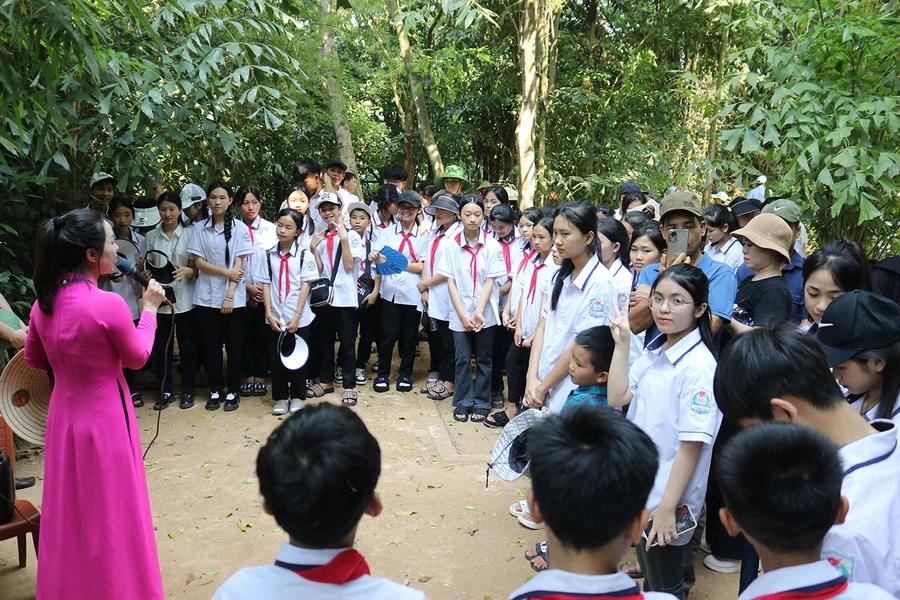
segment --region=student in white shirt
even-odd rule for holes
[[[360,202],[354,202],[348,209],[351,227],[361,238],[365,256],[361,266],[361,274],[358,280],[358,293],[361,297],[363,281],[367,281],[371,286],[371,291],[363,298],[359,299],[359,334],[356,355],[355,379],[358,386],[366,385],[367,378],[365,372],[366,365],[372,354],[372,345],[380,328],[381,312],[381,305],[379,297],[382,276],[376,271],[375,264],[367,258],[372,251],[372,223],[370,207]]]
[[[553,568],[541,571],[509,596],[510,600],[556,598],[673,600],[673,595],[646,591],[642,595],[639,584],[616,568],[633,543],[640,544],[649,516],[645,505],[658,471],[658,453],[651,438],[615,411],[598,406],[579,406],[543,419],[529,431],[529,449],[531,486],[526,496],[534,518],[546,524],[548,553]],[[584,518],[588,514],[599,509],[603,514],[603,518]]]
[[[723,523],[732,536],[742,534],[758,550],[764,574],[741,593],[739,600],[806,598],[845,600],[889,600],[893,597],[887,592],[871,584],[848,582],[847,575],[835,569],[829,561],[820,558],[824,538],[834,524],[844,522],[848,509],[848,500],[840,495],[844,473],[836,446],[825,436],[807,427],[783,423],[767,423],[743,430],[728,442],[719,462],[719,479],[726,506],[720,510]]]
[[[382,184],[379,188],[374,202],[375,206],[372,210],[371,241],[372,247],[376,250],[380,250],[384,245],[382,238],[388,228],[392,227],[398,220],[397,215],[398,211],[397,202],[399,198],[399,193],[396,186],[392,184]]]
[[[813,337],[805,335],[796,328],[787,325],[776,328],[757,328],[736,338],[720,355],[715,378],[715,397],[720,408],[727,418],[746,427],[764,421],[786,421],[811,427],[824,434],[839,447],[844,473],[841,495],[848,499],[850,508],[844,523],[831,528],[825,538],[822,555],[853,582],[875,584],[900,599],[900,547],[896,543],[896,532],[900,530],[900,456],[897,424],[886,420],[875,420],[869,423],[847,402],[829,369],[825,353]]]
[[[427,250],[427,236],[419,229],[417,218],[421,205],[421,198],[416,192],[404,191],[399,196],[398,202],[399,222],[387,227],[379,234],[375,248],[390,247],[407,257],[408,264],[402,272],[382,277],[380,292],[382,300],[382,326],[377,375],[372,388],[377,392],[387,392],[390,387],[389,378],[394,347],[398,345],[400,364],[396,388],[400,392],[413,391],[412,372],[415,360],[416,338],[423,308],[421,295],[416,286],[422,277]],[[378,249],[369,254],[373,262],[383,262],[384,258]]]
[[[286,600],[299,598],[325,600],[425,600],[422,592],[388,580],[372,577],[366,561],[354,545],[359,522],[364,516],[377,517],[383,510],[381,497],[375,491],[381,470],[381,452],[377,441],[354,411],[327,403],[321,403],[305,409],[285,420],[269,437],[257,458],[256,469],[265,512],[272,515],[289,539],[281,544],[274,564],[244,568],[232,575],[215,593],[214,600]]]
[[[522,259],[522,240],[517,235],[516,225],[519,218],[512,206],[504,204],[497,204],[489,214],[489,221],[493,235],[500,244],[503,256],[504,275],[495,281],[499,294],[499,308],[502,315],[509,303],[515,271]],[[492,364],[492,383],[491,387],[492,409],[504,409],[504,386],[503,377],[505,370],[506,357],[513,342],[514,328],[510,328],[503,320],[495,332],[494,337]]]
[[[633,274],[630,268],[630,235],[622,223],[614,218],[606,218],[598,220],[598,237],[601,247],[601,262],[609,271],[616,283],[618,293],[617,306],[620,311],[624,309],[628,302],[631,293],[633,281]]]
[[[852,407],[867,421],[885,419],[900,423],[900,342],[900,306],[885,297],[867,291],[855,290],[837,297],[825,310],[816,336],[825,349],[833,373],[839,384],[848,391]]]
[[[299,184],[303,184],[309,205],[305,216],[310,219],[310,226],[314,225],[316,230],[320,230],[325,228],[326,224],[320,215],[317,206],[320,194],[324,189],[324,182],[322,176],[322,171],[317,161],[308,158],[298,161],[293,170],[293,180]],[[310,227],[307,231],[311,231]]]
[[[499,294],[494,281],[505,274],[504,258],[499,243],[480,228],[483,221],[483,202],[478,195],[468,194],[460,199],[460,220],[463,228],[457,232],[448,251],[441,258],[436,273],[447,278],[448,289],[453,309],[449,314],[449,326],[454,338],[456,371],[453,397],[454,419],[458,422],[467,422],[471,416],[472,422],[484,422],[489,413],[491,404],[490,392],[492,364],[492,349],[496,327],[499,323],[498,304]],[[471,371],[471,361],[474,353],[475,372],[474,383]]]
[[[455,363],[455,347],[450,326],[450,311],[454,310],[446,277],[436,272],[444,254],[453,250],[454,238],[461,228],[459,221],[459,197],[446,192],[442,193],[438,192],[425,211],[432,216],[437,227],[429,234],[426,246],[428,253],[423,280],[417,284],[417,288],[422,294],[422,302],[426,305],[429,318],[435,320],[437,331],[429,331],[429,345],[432,353],[437,354],[438,380],[425,388],[428,399],[438,401],[443,400],[453,395],[456,374]]]
[[[188,183],[181,189],[180,194],[182,213],[182,225],[189,226],[194,223],[208,218],[208,208],[206,202],[206,193],[200,186],[194,183]]]
[[[194,291],[194,310],[205,347],[206,366],[209,377],[210,398],[206,405],[208,411],[218,410],[221,403],[221,395],[227,385],[224,410],[231,411],[238,409],[241,371],[241,356],[244,344],[245,320],[243,314],[246,303],[246,289],[242,282],[244,278],[244,258],[253,252],[248,228],[233,217],[232,200],[225,183],[216,180],[206,188],[211,217],[197,224],[188,245],[188,251],[193,257],[199,272]],[[228,374],[223,377],[223,342],[228,356]]]
[[[269,363],[272,375],[272,398],[274,402],[272,413],[277,416],[303,409],[307,390],[305,364],[295,370],[288,370],[281,361],[279,342],[282,331],[298,335],[309,345],[310,341],[310,326],[315,316],[309,304],[310,283],[320,277],[314,255],[299,242],[305,231],[303,214],[293,209],[283,209],[277,214],[276,227],[277,243],[257,257],[255,279],[263,287],[263,300],[266,323],[269,329],[266,344],[270,357]]]
[[[304,183],[295,183],[290,192],[286,200],[281,203],[278,211],[288,208],[294,209],[304,215],[305,229],[306,235],[311,236],[315,230],[315,224],[309,216],[309,211],[310,201],[307,188]]]
[[[540,408],[546,406],[552,413],[561,410],[570,391],[576,387],[568,375],[568,367],[576,333],[597,325],[608,325],[618,295],[615,282],[608,270],[600,262],[600,245],[597,236],[597,218],[593,206],[581,201],[569,201],[562,205],[554,221],[554,255],[562,262],[551,283],[548,300],[544,305],[542,317],[534,334],[526,384],[525,403],[528,408]]]
[[[261,217],[262,195],[257,188],[250,186],[241,186],[235,196],[235,204],[238,208],[242,221],[248,228],[254,253],[246,257],[244,267],[246,274],[243,283],[247,289],[246,330],[246,342],[242,360],[243,373],[245,378],[240,390],[241,397],[264,396],[268,393],[265,378],[269,369],[268,328],[265,321],[265,312],[262,286],[255,278],[255,262],[262,260],[261,256],[276,243],[275,224]]]
[[[803,264],[802,270],[805,307],[811,324],[802,329],[809,335],[815,334],[825,311],[834,299],[848,292],[858,289],[873,290],[869,263],[864,250],[858,243],[841,239],[823,246],[808,256]]]
[[[737,219],[728,207],[722,205],[714,204],[709,206],[704,210],[702,218],[707,225],[707,238],[709,242],[704,251],[712,260],[725,263],[735,271],[744,264],[743,253],[743,247],[740,241],[731,235],[738,227]]]
[[[712,351],[715,347],[708,304],[708,279],[700,269],[691,265],[681,264],[666,269],[655,281],[650,292],[650,305],[654,320],[661,334],[649,344],[632,369],[628,367],[631,331],[627,311],[623,311],[610,324],[616,344],[608,386],[608,400],[611,407],[629,406],[628,418],[649,435],[659,449],[660,467],[647,506],[653,523],[646,540],[636,547],[637,558],[645,578],[644,589],[671,593],[680,599],[684,597],[684,557],[691,535],[678,535],[676,531],[676,509],[685,504],[698,519],[705,499],[713,447],[722,419],[713,395],[713,380],[716,364]]]
[[[322,278],[330,278],[336,268],[333,286],[333,297],[329,304],[314,309],[318,326],[314,329],[313,338],[318,341],[320,358],[319,383],[312,385],[307,392],[308,397],[318,398],[334,392],[335,366],[334,340],[336,333],[340,343],[337,362],[344,390],[342,403],[347,406],[356,406],[358,399],[355,374],[355,345],[359,320],[357,290],[357,282],[360,272],[360,264],[365,258],[365,250],[359,235],[341,224],[342,201],[335,193],[321,191],[318,211],[326,227],[316,232],[310,244],[311,251],[318,265]]]
[[[154,250],[164,253],[174,269],[171,292],[174,297],[174,313],[166,304],[160,305],[157,314],[157,326],[154,348],[157,389],[163,389],[162,397],[153,405],[156,410],[165,409],[174,398],[172,394],[173,365],[172,356],[175,340],[170,338],[173,318],[179,348],[182,397],[179,408],[185,409],[193,407],[196,370],[196,320],[193,311],[194,288],[198,272],[188,251],[188,244],[194,232],[194,228],[183,226],[182,219],[181,197],[173,192],[166,192],[159,197],[157,203],[161,219],[160,224],[148,233],[144,242],[147,253]],[[148,266],[163,258],[154,253],[145,261]]]

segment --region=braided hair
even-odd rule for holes
[[[600,256],[600,243],[596,233],[598,221],[596,214],[592,205],[578,201],[569,201],[561,206],[557,217],[564,219],[586,236],[590,234],[593,238],[588,247],[589,254]],[[556,310],[565,280],[576,268],[571,258],[565,258],[554,277],[554,285],[551,296],[551,310]]]

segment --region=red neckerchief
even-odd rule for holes
[[[441,240],[445,235],[447,231],[438,231],[432,243],[430,254],[430,268],[432,275],[434,272],[434,264],[436,252]]]
[[[502,247],[503,254],[505,262],[507,276],[511,275],[511,254],[510,247],[512,243],[516,241],[516,238],[512,237],[507,241],[499,240]]]
[[[278,280],[279,292],[278,296],[281,303],[285,303],[290,292],[289,260],[291,257],[290,251],[289,253],[284,255],[278,253],[281,263],[280,261]],[[282,291],[284,293],[284,297],[282,300]],[[282,284],[282,277],[284,280],[284,284]]]
[[[404,247],[408,245],[409,252],[412,262],[418,262],[417,258],[414,251],[413,244],[410,239],[413,235],[404,231],[402,225],[400,225],[400,233],[403,239],[398,250],[402,254]]]
[[[842,575],[835,579],[827,582],[793,590],[784,591],[757,597],[757,600],[827,600],[837,596],[848,588],[848,580]]]
[[[337,229],[334,230],[327,233],[324,236],[327,242],[327,251],[329,258],[329,266],[330,264],[332,269],[334,266],[333,256],[334,244],[334,238],[338,233]]]
[[[460,232],[455,239],[456,241],[463,249],[471,254],[470,267],[473,279],[473,297],[477,299],[476,290],[477,292],[477,257],[478,253],[484,244],[477,242],[474,250],[462,240],[463,232]]]
[[[517,270],[516,276],[521,274],[525,267],[528,261],[529,261],[539,252],[535,249],[530,252],[526,250],[523,251],[523,258]]]
[[[275,565],[285,568],[310,581],[340,585],[350,582],[370,573],[369,568],[363,556],[356,549],[348,549],[338,554],[326,564],[313,566],[288,564],[277,560]]]
[[[527,295],[527,299],[530,304],[533,303],[536,290],[536,287],[539,274],[539,270],[545,266],[545,263],[536,264],[532,274],[532,275]]]

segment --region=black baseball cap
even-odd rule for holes
[[[634,182],[630,181],[626,181],[621,184],[619,188],[619,196],[632,192],[642,192],[641,186]]]
[[[347,168],[346,164],[339,160],[333,160],[326,164],[325,168],[326,172],[329,168],[335,166],[339,167],[342,171],[346,172]]]
[[[756,212],[761,212],[762,208],[762,204],[758,201],[752,199],[742,198],[734,201],[729,205],[729,207],[733,215],[737,217]]]
[[[900,340],[900,306],[887,298],[871,292],[860,290],[855,290],[836,297],[824,312],[816,334],[816,338],[825,352],[830,367],[835,367],[863,351],[882,348]]]

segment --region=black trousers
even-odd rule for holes
[[[207,371],[209,375],[209,387],[211,392],[222,392],[226,385],[229,393],[239,393],[241,374],[241,359],[244,342],[246,320],[245,315],[245,308],[236,308],[229,314],[222,314],[219,308],[196,307],[191,311],[196,313],[198,323],[202,330],[202,338],[204,343]],[[228,361],[227,372],[223,377],[223,362],[222,347],[224,343]]]
[[[137,392],[134,388],[134,382],[136,374],[144,368],[133,370],[123,367],[123,375],[131,393],[133,394]],[[134,322],[135,328],[138,324],[139,320],[135,320]]]
[[[492,394],[501,393],[504,391],[503,375],[506,368],[506,360],[509,349],[513,344],[514,336],[514,332],[502,325],[497,325],[494,337],[494,344],[492,354],[492,377],[491,390]]]
[[[399,304],[383,299],[382,320],[382,339],[379,345],[379,362],[378,377],[389,377],[391,369],[392,355],[395,344],[399,345],[398,349],[400,358],[399,377],[407,377],[411,378],[414,365],[416,345],[420,315],[416,306]]]
[[[358,309],[354,307],[333,307],[329,305],[316,309],[316,318],[313,322],[320,321],[320,327],[318,331],[320,348],[320,383],[325,384],[334,383],[335,361],[334,341],[336,333],[340,343],[338,353],[338,364],[341,369],[344,390],[355,388],[355,355],[356,333],[358,328],[359,318]]]
[[[264,304],[260,303],[255,307],[246,307],[246,340],[244,352],[242,356],[242,367],[244,377],[265,378],[269,369],[268,332],[271,328],[266,321]]]
[[[744,552],[744,536],[731,537],[720,520],[719,511],[724,505],[717,474],[720,454],[728,442],[741,428],[729,420],[724,418],[718,435],[714,443],[706,498],[707,518],[706,537],[713,555],[719,558],[733,560],[741,560]]]
[[[506,358],[506,367],[508,383],[508,401],[513,404],[518,405],[523,400],[526,386],[527,372],[532,349],[518,346],[514,343],[510,345]]]
[[[456,376],[455,353],[455,347],[453,333],[450,329],[449,321],[436,320],[438,328],[437,332],[429,332],[429,335],[436,333],[439,341],[438,371],[440,375],[440,380],[452,383],[454,383]]]
[[[154,361],[156,373],[157,389],[162,389],[164,393],[172,393],[173,369],[172,355],[176,336],[178,342],[180,359],[179,368],[181,376],[181,389],[182,393],[194,394],[196,370],[195,358],[196,354],[195,343],[197,323],[194,310],[174,315],[170,313],[158,313],[154,344]],[[175,333],[171,343],[166,347],[171,331],[173,317],[175,322]],[[165,381],[162,380],[165,371]]]
[[[266,335],[269,352],[269,362],[271,369],[271,381],[272,399],[275,401],[295,398],[306,399],[306,377],[307,369],[305,364],[296,370],[287,369],[282,363],[278,346],[280,332],[273,331],[270,326]],[[296,333],[309,345],[311,326],[298,329]]]
[[[356,355],[356,368],[364,369],[371,357],[372,352],[371,347],[373,341],[380,341],[381,331],[381,322],[383,301],[379,296],[374,304],[364,309],[359,309],[359,337]]]

